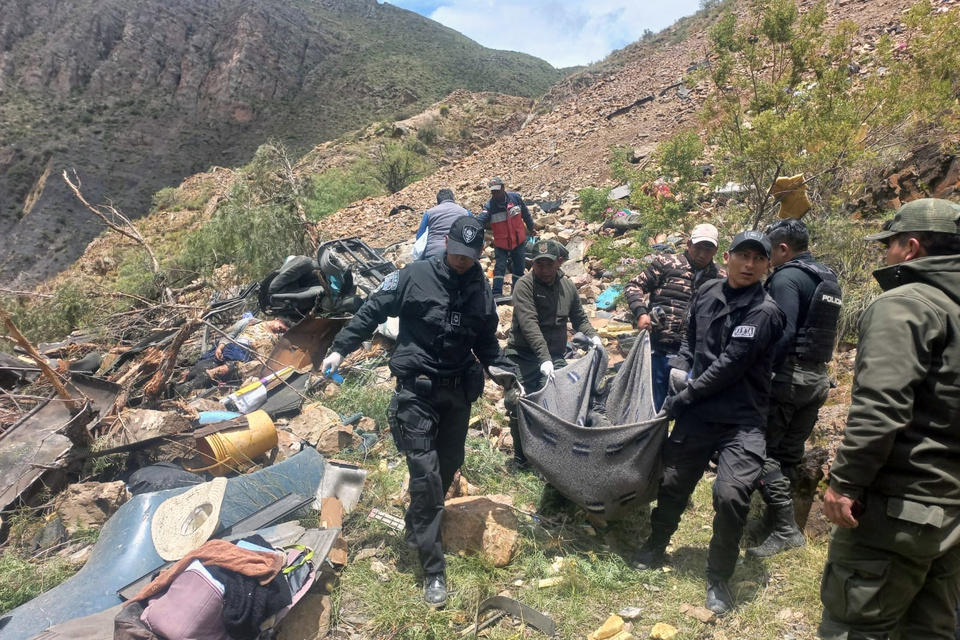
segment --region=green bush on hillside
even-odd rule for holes
[[[599,189],[590,187],[580,190],[578,193],[581,214],[588,222],[596,222],[602,220],[606,211],[611,205],[608,197],[610,189]]]

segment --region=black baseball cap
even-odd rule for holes
[[[463,255],[478,261],[483,246],[484,236],[484,226],[471,215],[463,215],[456,219],[451,226],[447,236],[447,253],[455,255]]]
[[[765,257],[769,258],[771,254],[771,244],[769,239],[766,235],[759,231],[753,230],[749,230],[740,233],[734,238],[729,247],[728,251],[732,252],[744,248],[752,248],[761,252]]]

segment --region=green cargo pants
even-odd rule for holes
[[[821,584],[821,598],[824,609],[818,636],[826,640],[955,640],[957,609],[960,598],[960,507],[942,507],[869,492],[864,502],[864,510],[856,529],[834,528]]]

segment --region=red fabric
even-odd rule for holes
[[[261,585],[266,585],[283,569],[285,560],[283,555],[275,553],[246,550],[224,540],[209,540],[162,573],[125,604],[146,599],[167,589],[175,577],[184,571],[194,559],[207,566],[216,566],[259,579]]]

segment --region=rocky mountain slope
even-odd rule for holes
[[[0,4],[0,230],[0,281],[10,281],[22,274],[29,280],[59,271],[80,255],[99,228],[68,193],[59,174],[75,167],[91,202],[107,196],[131,216],[147,212],[152,193],[213,165],[239,165],[249,160],[257,146],[273,136],[300,151],[372,121],[416,113],[456,89],[491,90],[518,96],[540,96],[565,74],[527,55],[489,50],[455,32],[418,15],[375,0],[167,0],[74,0],[7,0]]]
[[[530,117],[520,131],[502,137],[481,152],[470,154],[392,196],[367,199],[319,223],[324,237],[359,235],[377,247],[409,239],[419,223],[419,215],[408,213],[386,218],[388,212],[402,202],[420,210],[431,205],[436,189],[451,186],[463,204],[476,212],[490,195],[483,186],[486,179],[497,174],[527,198],[569,201],[580,188],[608,183],[611,146],[634,147],[634,157],[642,159],[654,150],[658,142],[687,127],[698,131],[705,140],[708,136],[697,116],[708,93],[707,85],[690,82],[691,70],[705,61],[707,19],[701,14],[696,20],[686,19],[652,39],[632,44],[597,67],[562,80],[540,101],[541,111]],[[872,47],[886,31],[899,25],[901,13],[914,4],[914,0],[845,0],[827,3],[829,30],[845,19],[859,24],[859,47]],[[800,8],[813,6],[813,0],[804,0]]]

